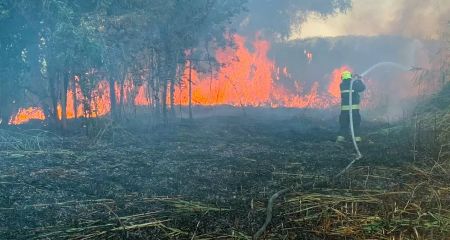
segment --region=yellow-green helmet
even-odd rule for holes
[[[352,77],[352,73],[349,71],[343,71],[341,75],[342,80],[350,80]]]

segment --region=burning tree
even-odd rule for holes
[[[51,0],[52,1],[4,1],[1,6],[0,23],[10,29],[1,40],[3,54],[9,61],[2,61],[2,76],[9,80],[2,81],[2,102],[9,103],[20,96],[12,91],[26,91],[30,97],[37,99],[50,123],[61,123],[66,127],[66,117],[87,117],[98,116],[99,108],[91,105],[95,94],[103,94],[97,91],[100,83],[103,88],[101,92],[109,97],[108,103],[103,105],[115,120],[119,119],[125,103],[135,104],[129,99],[141,95],[153,108],[157,118],[161,112],[165,122],[168,118],[168,108],[174,113],[175,88],[182,76],[187,62],[199,63],[187,58],[186,52],[197,52],[199,56],[208,51],[208,61],[210,48],[223,46],[225,39],[226,26],[234,16],[242,10],[243,1],[224,2],[213,0],[181,1],[139,1],[135,0],[123,1],[112,0],[75,2]],[[7,108],[2,108],[2,118],[7,123],[14,109],[10,103]],[[17,81],[27,73],[32,73],[28,84],[18,88]],[[109,83],[107,87],[101,83],[105,78]],[[78,114],[79,105],[84,113]],[[66,108],[71,101],[71,109]],[[14,24],[18,28],[10,28]]]

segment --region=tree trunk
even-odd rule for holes
[[[78,114],[77,111],[78,107],[77,90],[77,82],[75,77],[73,80],[72,88],[73,98],[73,107],[74,115],[74,119],[76,119],[78,118]]]
[[[4,127],[7,126],[10,118],[11,113],[10,112],[10,105],[8,99],[8,84],[7,80],[1,79],[0,80],[0,101],[1,105],[0,110],[0,122],[1,120],[0,126]]]
[[[150,101],[150,103],[148,107],[149,107],[150,111],[153,109],[153,102],[154,104],[153,100],[154,98],[153,93],[154,95],[153,90],[153,85],[152,78],[149,73],[149,75],[147,79],[147,92],[148,98]]]
[[[56,85],[55,78],[59,75],[55,74],[55,76],[51,77],[49,77],[49,93],[51,100],[52,108],[52,112],[51,110],[49,118],[50,120],[52,125],[56,125],[58,121],[58,100],[56,92]]]
[[[116,104],[117,104],[115,87],[115,83],[114,78],[113,79],[110,75],[109,80],[110,100],[111,112],[111,116],[113,121],[116,121],[117,119],[117,108]]]
[[[163,83],[162,96],[162,105],[163,119],[164,123],[166,123],[168,122],[167,109],[167,95],[168,81],[166,78]]]
[[[188,90],[189,92],[189,119],[191,120],[193,119],[192,110],[192,60],[189,60],[189,80],[188,78],[189,84]]]
[[[61,116],[62,126],[63,132],[67,127],[67,95],[69,84],[69,80],[70,76],[68,72],[67,72],[63,74],[63,86],[61,98],[61,106],[62,112]]]
[[[12,114],[10,104],[9,104],[5,102],[0,109],[0,126],[2,127],[6,127],[8,124]]]
[[[171,110],[170,114],[172,118],[175,118],[175,86],[175,80],[176,74],[171,78],[170,83],[170,110]]]
[[[156,119],[160,120],[161,108],[160,95],[160,91],[159,86],[158,88],[154,90],[154,94],[155,102],[154,110]]]
[[[154,101],[154,109],[155,117],[159,122],[160,114],[160,90],[161,68],[160,64],[161,60],[159,56],[158,56],[157,60],[156,73],[155,77],[153,78],[152,85]]]
[[[123,83],[119,83],[120,94],[119,103],[118,101],[119,107],[115,110],[119,110],[117,112],[118,118],[119,116],[122,120],[122,111],[125,109],[123,109],[125,105],[124,102],[125,101],[124,98],[124,83],[122,82]]]

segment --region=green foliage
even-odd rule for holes
[[[7,5],[6,3],[2,2],[0,4],[0,21],[5,18],[7,18],[10,14],[10,10]]]

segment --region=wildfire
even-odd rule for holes
[[[207,76],[203,76],[193,70],[192,79],[194,83],[193,94],[193,103],[200,105],[226,105],[239,106],[268,107],[280,107],[303,108],[307,107],[316,108],[327,108],[337,103],[340,95],[324,93],[320,93],[319,88],[319,83],[315,82],[307,93],[297,81],[294,89],[288,89],[278,81],[283,77],[292,80],[288,69],[285,67],[280,70],[273,61],[267,56],[271,46],[268,41],[258,39],[252,42],[254,52],[246,48],[247,39],[235,34],[234,39],[237,45],[237,49],[230,48],[218,51],[216,56],[218,60],[223,66],[212,80]],[[189,98],[188,91],[179,87],[176,90],[176,103],[187,106]],[[333,79],[340,79],[340,70],[333,72]],[[188,86],[188,79],[185,77],[181,86]],[[188,76],[188,68],[183,76]]]
[[[10,119],[9,124],[18,125],[26,123],[32,120],[45,120],[45,115],[42,109],[37,107],[30,107],[28,108],[23,108],[19,109],[16,115]]]
[[[293,79],[287,67],[278,67],[274,61],[268,57],[270,46],[269,42],[258,38],[252,42],[252,51],[247,48],[248,41],[245,37],[238,35],[233,35],[237,47],[218,50],[215,56],[222,67],[213,75],[200,73],[192,69],[192,104],[203,106],[228,105],[235,106],[269,107],[274,108],[280,107],[299,108],[327,108],[338,104],[340,96],[339,87],[341,71],[350,69],[345,66],[333,71],[329,84],[323,87],[316,81],[308,89],[300,81]],[[67,120],[78,117],[99,117],[107,115],[111,109],[109,84],[106,80],[100,81],[96,86],[88,99],[80,88],[79,78],[75,77],[71,82],[72,86],[67,94],[66,111]],[[115,84],[116,99],[118,104],[131,103],[138,106],[147,106],[151,104],[149,96],[149,86],[145,81],[136,87],[131,77],[127,77],[123,84]],[[35,108],[20,109],[16,115],[11,119],[10,124],[21,124],[33,119],[45,120],[45,116],[42,108],[34,107]],[[175,103],[184,106],[189,105],[189,94],[187,88],[189,84],[189,69],[187,65],[181,83],[175,86]],[[293,87],[287,88],[282,82],[287,80],[294,83]],[[58,118],[62,118],[62,108],[60,103],[58,109]],[[305,51],[309,63],[312,59],[312,53]],[[87,112],[93,113],[89,116]],[[91,111],[86,111],[88,107]]]
[[[111,112],[110,92],[109,83],[105,80],[100,81],[96,86],[92,92],[90,98],[87,98],[83,93],[78,83],[79,79],[75,77],[71,84],[74,84],[75,94],[73,88],[68,90],[66,100],[67,98],[66,109],[66,119],[72,119],[82,117],[88,118],[105,116]],[[147,106],[151,103],[147,93],[147,85],[146,83],[139,87],[135,88],[131,79],[127,79],[124,83],[122,87],[119,84],[115,83],[116,103],[127,103],[130,99],[134,99],[133,102],[136,106]],[[57,115],[59,119],[62,119],[63,114],[62,105],[58,103],[57,110]],[[90,108],[88,112],[86,108]]]
[[[72,119],[78,117],[99,117],[107,115],[110,111],[111,106],[110,105],[109,85],[107,81],[100,81],[97,85],[95,89],[92,93],[89,100],[82,92],[78,83],[77,77],[73,82],[75,85],[75,94],[73,90],[68,90],[66,100],[67,98],[66,109],[66,119]],[[63,113],[61,104],[58,104],[57,111],[57,115],[59,119],[62,119]],[[92,115],[89,115],[85,108],[88,107],[90,108]]]

